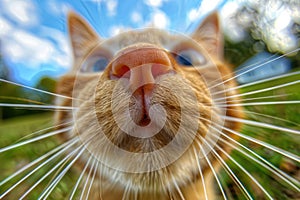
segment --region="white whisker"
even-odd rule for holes
[[[65,147],[68,148],[72,145],[79,140],[75,138],[71,140],[67,142],[66,142],[52,150],[42,156],[30,163],[26,165],[8,177],[2,181],[0,182],[0,186],[4,185],[6,183],[24,171],[32,166],[33,166],[49,156]],[[52,160],[59,155],[63,153],[66,149],[64,149],[58,153],[57,156],[53,157],[51,160],[49,159],[50,162]],[[46,160],[45,164],[49,163]],[[0,199],[2,196],[1,194]],[[68,147],[65,146],[69,145],[68,146]],[[24,180],[26,179],[25,177]],[[73,144],[71,144],[72,142]]]
[[[223,98],[217,98],[213,100],[216,101],[220,101],[225,100],[229,98],[233,98],[240,97],[244,96],[249,95],[260,93],[268,91],[270,91],[285,87],[293,85],[300,83],[300,80],[298,80],[291,82],[287,83],[274,86],[258,90],[254,91],[247,92],[234,95],[222,97]]]
[[[209,89],[215,88],[216,87],[220,85],[235,79],[240,76],[261,67],[261,66],[265,66],[264,65],[280,59],[286,56],[287,55],[292,54],[300,50],[300,48],[298,48],[285,54],[277,57],[273,59],[267,61],[263,63],[256,66],[255,66],[256,64],[256,63],[246,67],[244,68],[249,68],[249,69],[244,71],[244,72],[241,73],[231,77],[232,78],[226,79],[227,80],[220,82],[222,83],[218,83],[208,88]],[[254,65],[255,67],[253,67]]]
[[[269,105],[277,105],[286,104],[284,105],[291,104],[300,104],[300,100],[293,100],[289,101],[282,101],[266,102],[257,102],[245,103],[229,104],[219,104],[219,105],[217,104],[218,107],[231,107],[248,106],[252,106]]]
[[[65,106],[48,105],[44,105],[28,104],[14,104],[4,103],[0,103],[0,107],[6,107],[23,108],[39,109],[43,109],[58,110],[67,110],[67,111],[76,109],[75,107]]]
[[[239,99],[235,99],[227,101],[226,102],[226,103],[239,102],[251,101],[255,100],[268,99],[282,97],[286,97],[292,94],[282,94],[280,95],[273,95],[260,97],[250,98],[242,99],[244,98]],[[218,105],[218,101],[216,101],[217,104],[215,105]],[[221,103],[225,103],[223,102],[221,101]]]
[[[215,130],[223,136],[245,149],[254,155],[262,161],[260,161],[258,160],[252,156],[248,154],[242,150],[224,140],[225,139],[219,138],[218,137],[219,140],[224,142],[240,152],[241,152],[248,157],[266,168],[275,174],[280,178],[298,191],[300,191],[299,187],[296,185],[300,185],[299,181],[291,177],[279,169],[277,168],[253,151],[225,134],[221,131],[216,128],[212,127]],[[223,127],[225,130],[232,133],[237,133],[236,131]],[[216,126],[222,127],[218,124],[213,122]],[[211,121],[204,118],[200,118],[207,121]],[[244,136],[238,135],[241,137],[243,137]],[[264,146],[267,148],[269,148],[270,147]]]
[[[125,188],[122,196],[122,200],[124,200],[128,199],[127,196],[129,196],[129,190],[131,187],[131,183],[129,184],[127,184]]]
[[[300,157],[296,155],[282,149],[272,145],[264,142],[260,140],[254,138],[243,134],[233,130],[229,129],[225,127],[221,127],[225,130],[238,136],[255,143],[265,147],[280,154],[293,160],[297,162],[300,162]],[[215,124],[220,127],[222,126]]]
[[[205,200],[209,200],[208,199],[207,193],[206,186],[203,174],[201,169],[199,157],[197,154],[197,152],[195,148],[193,148],[195,157],[197,161],[197,165],[199,172],[203,187],[204,192]]]
[[[300,192],[300,188],[295,185],[300,185],[300,182],[288,175],[281,170],[277,168],[269,162],[256,153],[250,149],[246,147],[242,144],[236,141],[220,131],[216,129],[214,130],[216,130],[225,137],[231,141],[238,145],[244,149],[248,151],[257,157],[258,159],[255,158],[241,149],[233,145],[227,141],[221,138],[219,138],[220,141],[226,143],[226,145],[228,145],[241,153],[262,166],[267,169],[280,178],[299,192]]]
[[[233,180],[248,199],[253,199],[251,195],[250,195],[248,191],[238,178],[235,174],[231,169],[221,157],[214,149],[209,143],[208,141],[203,138],[202,138],[205,143],[210,147],[212,152],[213,152],[213,154],[222,165],[225,169],[230,175]]]
[[[47,188],[40,196],[38,199],[39,199],[39,200],[43,198],[43,199],[47,199],[48,197],[51,193],[55,187],[60,181],[68,171],[78,159],[86,149],[83,147],[82,149],[76,156],[65,168],[52,182]]]
[[[72,200],[78,187],[88,167],[92,158],[92,156],[90,156],[86,164],[79,177],[78,180],[77,180],[75,185],[73,189],[69,199],[71,200],[71,198]]]
[[[177,191],[179,195],[181,200],[185,200],[184,196],[181,191],[181,190],[178,185],[176,181],[172,175],[171,175],[173,183],[176,189],[176,191]]]
[[[238,111],[238,112],[249,113],[248,117],[249,116],[250,117],[251,115],[250,114],[263,117],[266,118],[274,119],[280,121],[292,124],[298,126],[299,126],[299,124],[292,121],[277,117],[269,115],[259,113],[247,110],[243,110],[243,111],[236,109],[231,108],[227,108],[227,110]]]
[[[92,163],[88,174],[86,178],[84,186],[81,193],[80,200],[82,200],[85,193],[86,188],[88,184],[90,177],[91,179],[91,174],[93,170],[93,169],[95,166],[96,159],[94,159]]]
[[[93,175],[91,180],[90,185],[87,192],[86,199],[87,200],[88,200],[88,199],[92,186],[93,185],[97,170],[98,169],[99,161],[96,160],[98,159],[94,159],[96,163],[96,165],[94,169]]]
[[[0,153],[16,148],[30,143],[44,139],[48,137],[50,137],[61,133],[66,132],[72,129],[74,127],[68,127],[58,130],[53,131],[49,133],[45,134],[39,136],[22,142],[20,142],[16,144],[5,147],[1,149],[0,148]]]
[[[219,187],[221,192],[224,199],[227,200],[227,198],[224,191],[220,181],[213,167],[206,154],[204,150],[200,144],[198,144],[199,147],[202,153],[202,154],[204,157],[212,172]]]
[[[37,171],[42,167],[50,162],[54,159],[59,156],[72,146],[80,140],[77,138],[75,138],[71,140],[68,145],[58,152],[42,163],[29,173],[16,183],[7,190],[2,194],[1,193],[0,199],[1,199],[5,196],[21,183]],[[6,181],[10,179],[11,176],[9,177],[3,181],[3,183],[8,182]]]
[[[70,153],[57,164],[43,176],[33,185],[19,198],[20,200],[25,198],[33,189],[37,186],[46,178],[60,166],[64,165],[75,153],[79,151],[82,146],[80,146],[78,147]]]
[[[220,147],[216,144],[215,146],[220,150],[233,162],[250,178],[265,194],[269,199],[273,199],[272,197],[265,189],[251,174],[242,166],[234,159]]]
[[[15,85],[25,88],[39,92],[46,94],[52,95],[58,97],[68,99],[76,100],[80,100],[81,99],[74,98],[67,96],[62,95],[50,92],[39,89],[24,85],[10,81],[0,78],[0,82],[4,82]]]
[[[52,126],[45,128],[29,134],[19,139],[18,142],[19,142],[26,139],[27,138],[29,138],[35,135],[37,135],[41,133],[45,132],[49,130],[56,129],[62,126],[68,125],[73,123],[73,121],[69,121],[71,122],[67,122]],[[1,150],[0,152],[1,154]]]
[[[224,119],[229,121],[240,122],[249,125],[251,125],[264,128],[268,128],[270,129],[282,131],[295,134],[300,134],[300,131],[283,127],[278,126],[270,124],[268,124],[260,122],[254,121],[243,119],[233,117],[225,116],[220,116]]]
[[[214,95],[221,94],[235,90],[251,86],[258,84],[263,83],[274,80],[283,78],[291,76],[300,74],[300,71],[297,71],[295,72],[284,74],[277,76],[269,78],[256,81],[234,87],[229,88],[225,90],[212,93],[211,92],[212,97]]]

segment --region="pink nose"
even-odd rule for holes
[[[111,78],[128,78],[132,92],[134,92],[139,88],[143,87],[143,93],[145,94],[152,91],[155,81],[156,77],[167,73],[172,70],[171,63],[167,54],[164,50],[153,47],[153,46],[144,45],[141,47],[130,47],[122,51],[118,54],[116,59],[112,63],[112,67]]]

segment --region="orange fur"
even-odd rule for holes
[[[177,187],[179,187],[186,199],[204,199],[203,188],[196,163],[201,162],[201,169],[205,177],[209,195],[211,198],[214,189],[211,182],[212,174],[204,158],[198,159],[194,157],[194,150],[200,152],[199,144],[203,145],[202,137],[206,137],[212,134],[210,127],[222,120],[219,115],[223,112],[216,105],[211,95],[208,82],[217,81],[226,83],[214,88],[216,92],[236,86],[234,80],[225,81],[232,77],[232,73],[227,64],[223,61],[221,52],[222,44],[217,16],[215,13],[208,17],[192,36],[193,40],[156,30],[150,29],[143,31],[126,33],[102,43],[100,39],[88,25],[74,13],[70,13],[69,18],[69,29],[74,55],[74,66],[71,72],[62,77],[59,82],[57,88],[58,93],[76,98],[72,101],[68,99],[60,104],[78,107],[77,111],[73,113],[75,128],[70,132],[63,135],[64,140],[78,136],[90,152],[79,159],[83,165],[90,155],[100,159],[107,159],[116,166],[135,161],[121,156],[117,158],[114,151],[107,143],[107,139],[115,146],[127,152],[136,153],[145,153],[154,151],[162,148],[173,140],[181,126],[187,140],[191,137],[190,133],[192,124],[197,124],[197,133],[188,149],[181,155],[179,159],[160,169],[136,173],[120,171],[108,167],[100,163],[97,172],[97,181],[92,190],[91,199],[100,199],[100,189],[102,199],[122,199],[125,188],[130,186],[128,199],[134,198],[135,193],[139,199],[181,199]],[[161,83],[153,89],[152,105],[157,103],[163,106],[167,114],[167,120],[163,129],[157,134],[150,138],[136,138],[125,133],[119,128],[114,117],[115,113],[124,124],[128,118],[125,114],[128,104],[133,117],[136,104],[129,91],[115,80],[110,80],[111,62],[102,73],[86,73],[80,72],[80,68],[89,57],[100,52],[114,51],[111,55],[131,45],[135,44],[148,43],[156,46],[161,49],[166,43],[171,43],[175,41],[180,41],[173,45],[173,49],[188,48],[196,48],[200,53],[206,49],[208,53],[203,53],[208,62],[205,67],[188,68],[178,64],[171,52],[166,51],[176,75],[163,75],[155,80]],[[156,158],[146,158],[140,162],[141,167],[148,166],[151,170],[157,163],[168,161],[168,155],[159,154]],[[58,112],[56,118],[58,124],[72,119],[72,113]],[[192,115],[186,117],[189,123],[182,125],[182,114],[181,108],[187,113],[200,112],[200,117],[196,118]],[[224,110],[226,116],[243,117],[241,108],[234,107],[236,111],[230,110]],[[240,127],[239,123],[225,122],[225,126],[236,131]],[[217,170],[218,163],[212,154],[207,154],[208,157]],[[232,91],[221,95],[231,95],[238,91]],[[197,100],[197,105],[192,99],[193,94]],[[111,109],[116,107],[116,113]],[[182,100],[176,95],[181,95]],[[229,148],[223,147],[229,152]],[[228,98],[228,102],[233,100]],[[212,123],[209,119],[214,119]],[[220,74],[215,73],[217,70]]]

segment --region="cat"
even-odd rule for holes
[[[174,199],[183,196],[187,199],[198,199],[202,195],[196,190],[192,196],[189,191],[192,187],[201,188],[198,164],[200,164],[202,172],[206,177],[208,167],[205,160],[195,157],[194,150],[200,156],[205,146],[209,149],[210,142],[203,144],[203,139],[207,137],[213,141],[217,140],[209,134],[221,135],[209,126],[223,125],[234,130],[239,130],[239,123],[225,121],[218,117],[221,113],[233,117],[241,117],[242,113],[239,107],[235,111],[218,109],[213,101],[212,92],[226,89],[235,86],[233,79],[223,84],[223,80],[231,78],[232,72],[222,61],[222,42],[217,14],[213,14],[207,18],[190,39],[182,36],[171,35],[163,31],[152,29],[124,33],[114,38],[102,42],[91,28],[79,17],[72,12],[69,16],[69,29],[74,56],[74,64],[72,72],[62,77],[58,83],[58,94],[75,97],[73,104],[67,100],[61,105],[77,107],[77,111],[73,112],[76,128],[65,135],[66,141],[78,135],[91,154],[81,157],[85,163],[91,155],[103,163],[98,166],[97,175],[102,181],[102,199],[122,199],[122,195],[126,190],[127,196],[131,198],[135,195],[140,199]],[[57,124],[65,123],[72,118],[65,112],[58,112]],[[209,92],[209,84],[216,80],[220,82],[220,87]],[[235,95],[235,90],[223,95]],[[210,159],[214,166],[214,159]],[[101,67],[104,71],[100,72]]]
[[[222,189],[221,182],[217,175],[222,167],[227,171],[247,199],[252,197],[224,160],[231,160],[230,154],[234,148],[230,140],[239,141],[243,122],[248,122],[245,116],[246,112],[242,106],[240,95],[232,68],[223,58],[223,39],[218,14],[214,12],[207,16],[195,31],[189,36],[152,28],[128,31],[108,39],[101,38],[84,19],[71,11],[68,15],[68,28],[73,54],[73,68],[58,80],[56,93],[60,96],[56,99],[57,110],[54,117],[57,138],[63,146],[59,149],[67,155],[61,162],[69,162],[65,168],[47,184],[40,197],[47,198],[65,173],[72,167],[81,173],[69,195],[70,199],[76,196],[82,198],[111,200],[126,199],[166,199],[218,199],[218,192],[226,199],[226,192]],[[299,191],[298,181],[294,179],[293,186]],[[85,176],[86,182],[80,188],[79,183]],[[215,181],[220,188],[217,189]],[[267,191],[265,197],[269,197]]]

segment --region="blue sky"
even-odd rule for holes
[[[28,0],[0,0],[0,37],[2,54],[11,71],[11,78],[17,82],[28,85],[34,85],[41,76],[46,75],[56,77],[67,71],[71,66],[71,53],[66,30],[66,14],[69,10],[73,10],[79,13],[90,22],[96,31],[103,37],[108,37],[117,34],[122,30],[152,26],[165,29],[170,29],[186,33],[191,31],[208,12],[216,8],[223,6],[225,0],[214,1],[208,0],[198,1],[200,0],[130,0],[126,1],[110,0]]]
[[[276,0],[268,1],[270,5],[262,5],[256,0],[125,0],[30,0],[0,0],[0,41],[1,52],[11,72],[10,76],[13,81],[27,85],[33,86],[40,77],[45,75],[49,76],[56,77],[66,72],[71,66],[71,51],[66,30],[66,15],[69,10],[74,10],[83,16],[94,28],[101,36],[105,38],[116,34],[123,30],[147,27],[152,26],[164,29],[170,29],[184,33],[190,33],[209,12],[215,9],[220,10],[221,20],[225,34],[233,41],[240,41],[244,39],[246,31],[240,25],[234,22],[235,12],[239,9],[241,5],[251,5],[258,8],[260,21],[255,25],[261,32],[261,39],[268,43],[268,47],[270,51],[288,52],[299,47],[298,38],[292,34],[292,30],[293,21],[299,21],[300,17],[300,11],[288,6],[282,6],[281,0]],[[251,19],[243,17],[243,24],[251,23]]]

